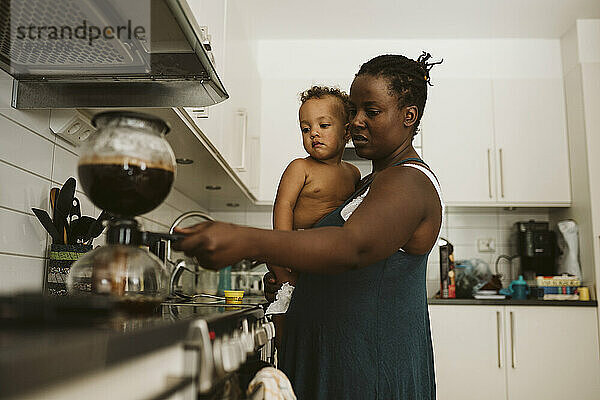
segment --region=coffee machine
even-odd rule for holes
[[[556,259],[557,255],[557,246],[555,233],[549,229],[549,223],[532,220],[515,222],[515,236],[517,255],[520,260],[521,273],[528,279],[532,279],[539,275],[555,275],[557,271]]]
[[[131,112],[112,111],[96,114],[91,123],[99,129],[81,148],[78,169],[80,181],[86,194],[95,205],[114,216],[108,224],[106,245],[98,247],[82,256],[71,266],[66,284],[71,295],[98,295],[111,297],[124,311],[152,311],[169,295],[170,285],[169,272],[159,258],[147,251],[142,250],[141,246],[153,247],[161,240],[178,240],[182,235],[142,231],[135,217],[155,209],[169,194],[175,178],[176,163],[174,154],[165,137],[170,128],[164,121],[150,115]],[[180,271],[172,275],[178,277]]]

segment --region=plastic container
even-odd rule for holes
[[[232,285],[231,272],[232,267],[230,266],[229,266],[219,271],[219,275],[218,292],[219,295],[223,295],[224,291],[228,291],[232,289]]]
[[[520,275],[518,280],[513,280],[509,286],[509,287],[500,291],[500,294],[511,295],[512,299],[519,300],[526,300],[530,292],[529,288],[527,284],[522,275]]]
[[[243,297],[244,295],[244,291],[238,290],[225,290],[224,293],[226,304],[242,304]]]

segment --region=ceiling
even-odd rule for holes
[[[257,39],[363,39],[367,38],[390,39],[431,38],[559,38],[574,24],[575,19],[600,18],[600,0],[385,0],[229,0],[229,6],[239,7],[248,15]]]

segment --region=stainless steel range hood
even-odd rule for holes
[[[212,105],[227,99],[228,95],[210,59],[207,43],[202,31],[197,25],[185,0],[0,0],[0,67],[14,78],[12,106],[19,109],[117,107],[191,107]]]

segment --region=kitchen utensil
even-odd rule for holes
[[[50,191],[50,203],[52,212],[54,212],[56,200],[58,197],[60,190],[59,188],[52,188]]]
[[[87,216],[83,216],[75,220],[70,223],[71,237],[70,235],[71,244],[81,244],[85,243],[90,239],[87,237],[90,226],[95,222],[94,218]]]
[[[56,208],[56,204],[58,197],[60,193],[60,188],[52,188],[50,191],[50,203],[52,219],[54,225],[55,225],[56,229],[60,234],[60,238],[57,238],[55,242],[57,244],[63,244],[64,240],[63,232],[65,227],[60,223],[60,219],[57,214]]]
[[[91,238],[89,234],[90,227],[95,223],[96,219],[92,217],[87,216],[83,216],[80,218],[75,220],[71,223],[71,227],[72,235],[77,237],[82,243],[87,243]]]
[[[174,154],[164,135],[169,129],[168,125],[160,119],[149,115],[130,112],[106,112],[95,115],[92,124],[99,129],[81,148],[78,169],[81,184],[88,198],[98,207],[114,216],[108,223],[107,245],[98,247],[77,260],[71,268],[67,284],[70,294],[98,294],[112,296],[126,309],[143,311],[153,309],[169,294],[169,274],[160,259],[141,246],[148,246],[161,240],[176,240],[178,236],[141,231],[135,216],[151,211],[164,201],[172,187],[176,166]],[[98,236],[102,231],[102,216],[88,229],[89,237]]]
[[[54,212],[54,222],[59,233],[63,232],[63,240],[62,244],[69,244],[68,236],[69,230],[68,217],[72,207],[76,184],[75,178],[70,177],[65,183],[61,189],[56,200]]]
[[[78,171],[80,182],[89,199],[98,207],[111,213],[122,219],[128,219],[149,212],[162,203],[169,193],[175,179],[176,162],[174,154],[164,135],[171,129],[165,122],[156,117],[140,113],[115,111],[97,114],[91,123],[98,128],[97,132],[82,144],[78,166]]]
[[[77,219],[81,218],[81,213],[80,202],[78,198],[74,197],[73,199],[72,206],[71,210],[69,214],[69,222],[71,225],[73,221]]]
[[[52,238],[53,242],[57,242],[61,240],[61,236],[58,232],[52,220],[48,214],[45,210],[38,209],[33,207],[32,210],[44,228],[45,228]]]
[[[108,213],[103,210],[96,220],[90,225],[87,233],[85,237],[87,242],[97,237],[101,234],[104,229],[103,221],[108,219]]]

